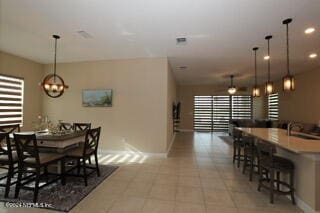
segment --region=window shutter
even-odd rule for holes
[[[279,98],[278,93],[274,93],[276,94],[270,94],[268,97],[268,116],[270,120],[278,120],[279,116]]]

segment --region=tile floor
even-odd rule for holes
[[[232,146],[219,138],[219,133],[178,133],[168,158],[150,157],[139,154],[117,155],[106,155],[100,156],[100,162],[104,164],[117,164],[121,167],[110,177],[101,184],[76,206],[72,209],[71,213],[190,213],[239,213],[302,212],[287,199],[283,197],[276,197],[274,205],[268,203],[268,194],[264,192],[257,192],[257,177],[253,182],[249,182],[247,176],[243,175],[239,169],[232,165]],[[0,205],[0,213],[6,213],[53,212],[48,210],[36,209],[14,209],[6,208]]]

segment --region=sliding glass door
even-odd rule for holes
[[[194,131],[227,131],[230,119],[252,119],[252,100],[251,96],[194,96],[194,113],[193,111],[194,119]]]

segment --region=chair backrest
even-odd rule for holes
[[[74,123],[73,126],[74,131],[86,131],[91,129],[91,123]]]
[[[83,155],[85,155],[87,154],[87,150],[93,149],[95,152],[97,151],[100,137],[101,127],[99,127],[97,128],[91,129],[87,131],[85,139],[84,149],[83,151]]]
[[[74,127],[72,123],[67,123],[63,122],[58,125],[60,125],[59,129],[60,127],[60,131],[65,130],[73,130]]]
[[[12,153],[11,142],[9,137],[9,133],[4,132],[0,132],[0,155],[4,155],[8,156],[8,161],[11,162],[12,162]]]
[[[258,156],[260,160],[261,158],[261,163],[268,162],[273,162],[273,157],[276,152],[276,146],[266,141],[261,140],[257,143],[256,147],[257,145]]]
[[[40,164],[39,153],[36,136],[35,134],[18,134],[14,133],[14,138],[16,149],[18,154],[19,162],[22,166],[23,162],[23,160],[28,157],[29,158],[34,158],[36,163],[39,164]]]
[[[11,125],[6,125],[0,126],[0,132],[12,133],[15,132],[20,132],[20,125],[18,124],[13,124]]]
[[[240,141],[242,137],[242,131],[239,130],[235,128],[233,130],[233,139],[236,141]]]

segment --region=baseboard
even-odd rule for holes
[[[178,129],[179,132],[194,132],[194,130],[192,129]]]
[[[171,149],[175,139],[176,135],[176,133],[174,133],[169,146],[167,150],[166,157],[168,157],[168,155]]]
[[[319,211],[314,210],[314,209],[302,200],[297,196],[295,196],[296,204],[299,208],[303,210],[303,212],[308,213],[319,213]],[[292,197],[288,196],[286,196],[290,199]]]
[[[99,149],[98,153],[101,154],[111,154],[128,155],[136,155],[150,157],[156,157],[165,158],[167,157],[167,153],[153,153],[139,152],[129,151],[113,150],[103,150]]]

